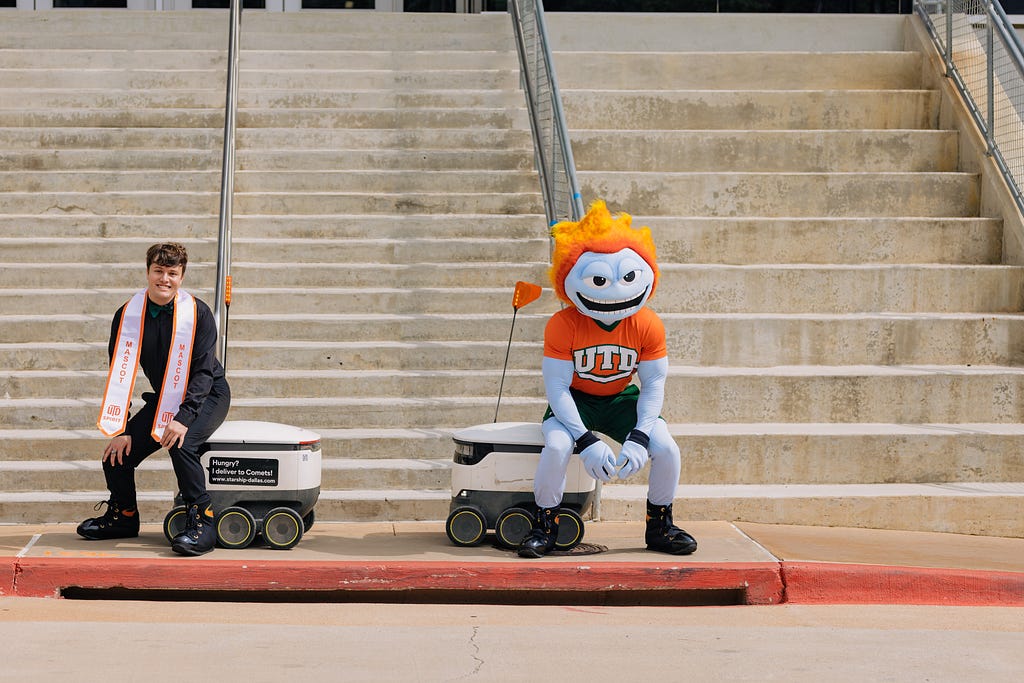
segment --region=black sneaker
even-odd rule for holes
[[[558,535],[558,515],[559,508],[540,508],[538,512],[534,525],[529,535],[523,539],[518,547],[517,552],[520,557],[537,559],[546,555],[555,548]]]
[[[104,504],[108,507],[102,516],[84,520],[77,528],[77,533],[84,538],[90,540],[103,540],[138,537],[140,524],[137,507],[123,508],[114,500],[99,502],[94,509],[98,511]]]
[[[183,555],[196,556],[204,554],[213,550],[217,539],[214,514],[212,508],[208,506],[201,511],[198,505],[192,504],[188,509],[186,515],[186,525],[184,531],[172,540],[172,551]]]
[[[649,550],[675,555],[690,555],[697,549],[697,541],[688,533],[673,524],[672,505],[657,506],[647,501],[647,518],[645,540]]]

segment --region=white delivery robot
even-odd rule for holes
[[[294,547],[314,523],[314,508],[319,496],[321,481],[321,439],[317,433],[289,425],[258,421],[225,421],[204,445],[201,462],[207,474],[207,487],[215,510],[218,545],[223,548],[240,549],[249,546],[259,534],[269,548],[282,550]],[[165,517],[163,528],[169,541],[184,530],[186,508],[176,496],[175,506]]]
[[[452,498],[445,532],[456,546],[475,546],[483,541],[489,529],[494,529],[498,546],[515,549],[532,528],[536,511],[533,492],[533,481],[544,441],[540,423],[498,422],[463,429],[454,433],[455,451],[452,472]],[[579,458],[571,458],[567,474],[566,487],[559,515],[559,533],[555,548],[566,551],[579,544],[584,534],[583,515],[589,511],[595,495],[596,483],[585,471]]]

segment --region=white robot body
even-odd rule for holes
[[[536,508],[533,495],[533,482],[544,441],[540,423],[505,422],[475,426],[454,432],[455,451],[452,472],[452,501],[445,531],[455,545],[470,546],[479,544],[488,529],[494,529],[499,545],[514,548],[531,529]],[[566,486],[559,518],[559,549],[569,549],[579,543],[583,535],[583,516],[592,504],[596,483],[584,470],[579,458],[572,458],[567,471]]]
[[[257,421],[225,421],[214,433],[203,447],[201,463],[206,472],[207,488],[215,511],[219,546],[229,548],[245,548],[260,534],[269,547],[280,549],[292,548],[314,523],[314,507],[319,497],[322,471],[321,440],[317,433],[285,424]],[[164,532],[169,541],[184,530],[186,509],[176,497],[176,505],[164,519]]]

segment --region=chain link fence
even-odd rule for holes
[[[1024,199],[1021,192],[1021,182],[1024,178],[1024,55],[1020,40],[999,3],[982,0],[915,0],[914,9],[925,24],[946,65],[946,71],[964,98],[976,123],[986,139],[989,152],[998,164],[1020,210],[1024,213]]]

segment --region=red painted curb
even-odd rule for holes
[[[608,563],[579,564],[532,562],[482,562],[459,565],[449,562],[308,562],[262,561],[160,560],[73,558],[21,558],[15,569],[14,593],[19,596],[59,597],[66,588],[249,591],[414,591],[418,590],[491,591],[672,591],[741,590],[746,604],[776,604],[783,600],[781,572],[777,562],[716,564]]]
[[[886,604],[976,606],[1024,606],[1024,573],[959,569],[795,562],[782,562],[781,567],[785,590],[785,601],[791,604]]]
[[[532,591],[593,592],[740,590],[745,604],[886,604],[976,606],[1024,606],[1024,573],[977,570],[804,562],[695,564],[603,562],[590,564],[534,562],[479,562],[460,565],[449,562],[302,562],[272,561],[252,562],[192,559],[62,558],[11,558],[11,579],[0,582],[0,596],[59,597],[67,588],[203,591],[310,591],[395,592],[433,591],[526,592]]]
[[[5,565],[3,578],[0,581],[0,597],[14,595],[14,580],[17,570],[18,558],[10,558],[9,573],[7,571],[8,567]]]

